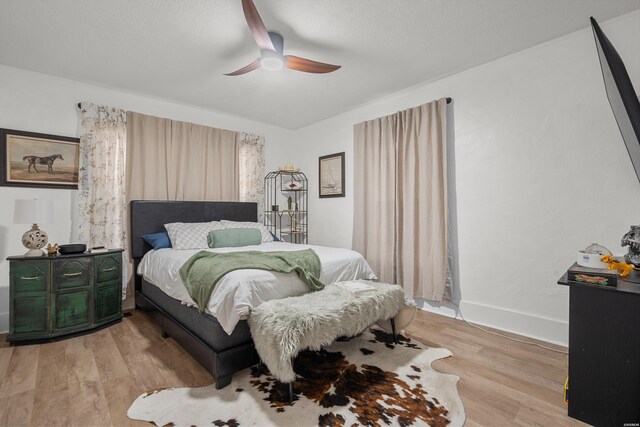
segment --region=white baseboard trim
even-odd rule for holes
[[[472,323],[493,328],[563,346],[568,346],[568,322],[543,317],[508,309],[462,300],[459,305],[466,320]],[[457,314],[457,308],[452,303],[436,303],[424,300],[417,300],[418,307],[423,310],[450,317],[461,319]]]
[[[0,333],[5,334],[9,332],[9,312],[5,312],[7,313],[0,313]]]

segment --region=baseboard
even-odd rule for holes
[[[4,334],[8,333],[9,329],[9,312],[5,312],[7,313],[0,313],[0,334]]]
[[[532,338],[563,346],[568,346],[568,322],[556,320],[517,311],[463,300],[460,304],[460,309],[466,320],[479,325],[490,327]],[[417,302],[420,309],[442,315],[460,319],[457,308],[452,303],[434,303],[430,301],[418,300]]]

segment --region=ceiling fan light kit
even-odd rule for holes
[[[248,65],[225,75],[230,76],[236,76],[245,74],[258,68],[262,68],[271,71],[276,71],[285,67],[294,70],[303,72],[320,74],[333,72],[341,67],[339,66],[315,61],[291,55],[284,55],[283,51],[284,41],[283,37],[279,34],[275,32],[268,32],[252,0],[242,0],[243,11],[250,31],[259,48],[261,53],[260,57]]]
[[[277,71],[282,69],[284,64],[284,62],[281,58],[277,57],[265,57],[263,56],[260,61],[260,64],[263,69],[270,71]]]
[[[261,49],[261,53],[260,64],[263,69],[271,71],[277,71],[282,69],[284,65],[283,46],[284,41],[282,36],[280,34],[273,32],[267,32],[270,38],[275,49],[276,50],[265,49]]]

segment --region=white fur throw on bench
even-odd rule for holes
[[[282,382],[287,383],[295,380],[292,362],[299,352],[306,349],[319,350],[323,346],[331,344],[336,338],[343,336],[354,336],[380,319],[388,319],[396,315],[400,308],[404,306],[405,296],[400,286],[365,281],[361,281],[372,286],[376,289],[356,293],[334,284],[327,286],[322,290],[295,297],[267,301],[253,310],[248,320],[251,332],[258,354],[275,378]]]

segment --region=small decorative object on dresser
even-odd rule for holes
[[[59,249],[59,245],[57,243],[53,245],[52,246],[50,242],[47,246],[47,255],[50,256],[56,256]]]
[[[46,246],[48,239],[47,233],[39,229],[37,223],[53,223],[53,202],[50,200],[34,200],[15,200],[14,209],[14,223],[19,224],[32,224],[32,228],[23,234],[22,239],[22,243],[29,251],[24,255],[28,257],[43,256],[46,254],[41,249]]]
[[[345,197],[345,153],[343,152],[319,157],[319,198],[340,197]]]
[[[122,316],[122,249],[117,249],[99,254],[83,254],[61,255],[39,259],[31,257],[17,256],[7,258],[10,263],[10,330],[6,340],[13,343],[23,342],[50,341],[61,337],[85,332],[120,321]]]
[[[64,244],[59,246],[59,253],[62,255],[80,254],[85,252],[86,250],[86,244],[76,243],[74,244]]]

